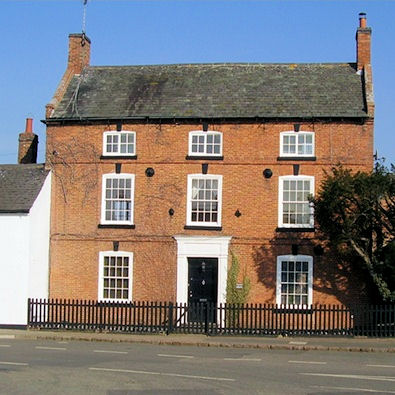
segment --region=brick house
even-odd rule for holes
[[[370,59],[371,28],[366,27],[366,14],[360,14],[357,36],[357,58],[355,63],[312,64],[193,64],[138,66],[89,66],[91,40],[83,34],[70,34],[69,39],[69,56],[67,69],[46,111],[47,141],[47,164],[53,170],[50,251],[50,297],[105,300],[208,301],[225,303],[227,275],[232,252],[238,257],[242,270],[250,279],[251,285],[248,301],[254,303],[314,304],[319,303],[350,303],[364,294],[358,274],[352,272],[321,246],[308,196],[318,190],[325,171],[338,162],[356,170],[372,169],[374,107]]]

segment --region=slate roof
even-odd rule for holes
[[[41,189],[47,176],[49,171],[45,169],[43,164],[25,164],[11,165],[0,165],[0,213],[25,213],[29,212]]]
[[[356,67],[354,63],[334,64],[195,64],[144,66],[123,66],[87,67],[80,76],[74,76],[57,108],[48,120],[64,119],[123,119],[146,118],[290,118],[341,117],[367,117],[365,106],[362,77],[356,73]]]

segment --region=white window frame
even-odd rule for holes
[[[304,308],[312,305],[313,301],[313,257],[308,255],[282,255],[277,257],[277,271],[276,296],[276,304],[287,307],[299,307]],[[282,282],[281,278],[282,270],[282,261],[294,261],[296,264],[296,261],[304,261],[308,263],[307,293],[307,304],[281,304],[281,288]]]
[[[99,265],[98,288],[98,301],[114,301],[125,302],[132,301],[133,289],[133,253],[124,251],[100,251],[99,254]],[[128,257],[129,259],[128,278],[129,282],[128,295],[128,299],[122,298],[112,298],[108,297],[106,298],[103,296],[104,292],[104,260],[106,256],[111,257]]]
[[[198,226],[213,227],[217,227],[221,226],[222,197],[222,175],[216,175],[188,174],[187,191],[187,201],[186,226]],[[218,183],[218,207],[217,222],[191,221],[192,214],[192,181],[196,179],[199,180],[216,180]]]
[[[213,131],[192,131],[190,132],[189,133],[189,151],[188,155],[192,157],[193,156],[218,157],[222,157],[223,147],[223,143],[222,134],[221,132]],[[207,136],[210,135],[216,136],[216,135],[220,136],[220,152],[218,153],[207,153]],[[192,145],[193,137],[195,136],[199,137],[198,138],[202,136],[204,137],[204,152],[192,152]]]
[[[105,131],[103,134],[103,156],[120,156],[124,157],[135,156],[136,154],[136,132],[132,131]],[[134,149],[132,153],[127,152],[125,153],[121,153],[121,135],[127,135],[125,136],[133,135],[134,137],[134,144],[133,142]],[[118,136],[118,152],[108,152],[107,149],[107,136]]]
[[[315,153],[315,134],[314,132],[304,131],[294,132],[296,131],[286,131],[280,133],[280,157],[314,157]],[[298,144],[297,139],[299,135],[312,136],[312,153],[306,154],[307,153],[301,154],[298,153]],[[296,138],[296,152],[294,153],[284,153],[284,147],[283,138],[287,136],[295,136]]]
[[[102,192],[101,215],[101,224],[106,225],[106,224],[123,225],[134,225],[134,202],[135,180],[135,175],[127,173],[109,173],[102,175]],[[130,214],[130,220],[106,220],[106,180],[109,179],[116,179],[114,178],[121,179],[131,179],[131,194],[130,199],[131,203]]]
[[[279,183],[278,206],[278,226],[281,228],[314,228],[314,213],[313,206],[309,203],[310,213],[310,219],[308,224],[293,224],[283,223],[283,185],[284,181],[289,180],[293,180],[297,181],[299,180],[306,181],[310,181],[310,195],[314,196],[315,180],[314,176],[309,176],[301,175],[295,176],[290,175],[286,176],[279,176]]]

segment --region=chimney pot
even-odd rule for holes
[[[359,16],[360,28],[366,28],[366,21],[367,23],[366,17],[366,13],[362,12],[358,14],[360,15]]]
[[[33,133],[32,125],[33,123],[33,119],[31,118],[26,118],[26,122],[25,133]]]

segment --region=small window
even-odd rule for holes
[[[280,133],[280,156],[287,157],[314,157],[314,132],[296,132],[290,131],[292,132],[284,132]]]
[[[277,282],[276,303],[277,305],[298,306],[308,306],[312,304],[312,291],[313,269],[313,260],[311,256],[295,255],[277,256]]]
[[[133,224],[133,210],[134,188],[134,174],[124,174],[107,174],[103,175],[102,196],[102,209],[101,224],[112,224],[129,225]]]
[[[218,175],[189,175],[188,178],[187,205],[187,225],[208,226],[221,226],[221,211],[222,189],[222,176]]]
[[[314,193],[314,176],[283,176],[279,178],[279,227],[300,228],[314,228],[313,208],[308,198]]]
[[[136,136],[135,132],[125,131],[119,132],[113,131],[109,131],[103,133],[103,156],[136,156]]]
[[[222,156],[222,133],[218,132],[211,132],[193,131],[189,133],[189,156]]]
[[[99,274],[98,295],[98,299],[102,301],[132,301],[132,283],[133,261],[133,255],[131,252],[111,251],[100,252],[99,259]]]

